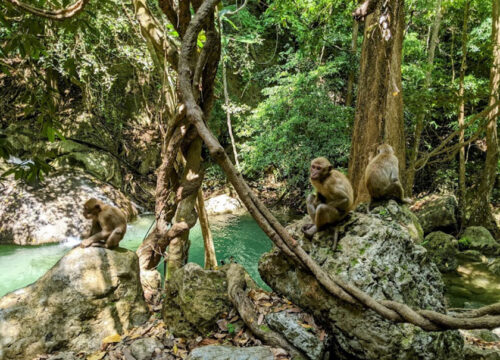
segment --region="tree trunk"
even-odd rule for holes
[[[464,86],[464,81],[466,68],[467,48],[467,38],[469,10],[469,0],[465,4],[463,28],[462,31],[462,58],[459,77],[459,93],[458,93],[460,101],[459,106],[459,112],[458,123],[459,127],[463,127],[465,119],[465,109]],[[466,192],[465,175],[466,172],[465,167],[465,147],[461,147],[459,151],[459,187],[459,209],[462,225],[465,219]],[[465,131],[462,129],[459,135],[459,142],[463,144]]]
[[[203,197],[203,193],[200,187],[198,192],[197,199],[197,204],[196,206],[199,219],[204,242],[204,265],[205,269],[213,270],[217,267],[217,263],[215,250],[212,235],[206,210]]]
[[[355,77],[355,69],[352,65],[349,72],[347,85],[346,104],[348,107],[352,106],[353,94],[353,88]],[[359,25],[358,21],[354,21],[353,26],[352,32],[351,47],[350,51],[351,59],[354,59],[357,52],[357,41],[358,37]]]
[[[404,0],[390,0],[384,2],[378,1],[373,13],[367,17],[365,27],[361,58],[361,63],[356,110],[349,167],[349,177],[354,187],[356,203],[369,200],[369,196],[363,180],[370,153],[374,153],[377,146],[382,143],[388,143],[393,147],[399,160],[400,175],[405,167],[405,142],[403,116],[403,105],[401,75],[402,44],[404,28]]]
[[[491,211],[490,200],[492,190],[495,184],[498,164],[499,154],[497,132],[497,124],[499,113],[499,107],[498,105],[490,111],[488,118],[489,122],[486,128],[486,140],[487,150],[485,164],[483,169],[481,182],[477,193],[474,197],[478,202],[471,207],[472,211],[470,217],[467,221],[467,225],[479,225],[484,226],[494,235],[496,239],[500,239],[500,231]],[[500,0],[493,0],[492,13],[492,36],[493,58],[490,74],[490,94],[489,105],[494,105],[499,101],[500,97],[500,29]]]
[[[165,283],[171,278],[173,273],[187,262],[189,247],[189,231],[185,231],[172,239],[169,244],[167,259],[167,272],[165,275]],[[185,184],[193,181],[195,177],[200,177],[201,154],[202,146],[201,138],[197,137],[191,144],[188,150],[186,158],[186,162],[181,182],[180,188]],[[173,226],[179,223],[186,223],[190,230],[197,222],[197,215],[195,210],[196,198],[197,200],[199,185],[195,191],[179,202],[173,221]]]
[[[417,117],[415,126],[414,141],[410,154],[410,159],[407,171],[407,178],[405,191],[407,196],[411,196],[412,194],[416,169],[415,167],[418,156],[418,152],[420,144],[421,136],[424,127],[425,113],[423,106]],[[431,84],[435,51],[439,36],[439,32],[442,16],[442,0],[437,0],[436,5],[436,15],[432,27],[432,31],[428,50],[427,63],[427,68],[424,81],[423,92],[427,92]]]

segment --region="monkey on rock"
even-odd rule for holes
[[[393,199],[401,203],[411,203],[410,199],[404,197],[404,191],[399,178],[399,173],[398,158],[395,156],[393,148],[387,144],[380,144],[377,149],[377,155],[370,161],[365,170],[365,184],[371,197],[371,201],[374,202]]]
[[[307,224],[303,226],[302,231],[308,237],[312,237],[317,231],[321,230],[328,225],[335,225],[347,216],[353,204],[353,190],[349,180],[344,174],[334,169],[330,162],[325,157],[318,157],[311,162],[310,173],[310,181],[316,191],[316,194],[310,194],[306,200],[307,210],[314,224]],[[339,230],[335,229],[335,242],[334,247],[335,249]]]
[[[125,216],[121,210],[113,206],[108,205],[97,199],[91,197],[84,205],[83,214],[86,219],[92,220],[92,224],[89,233],[83,235],[83,240],[80,247],[87,247],[91,246],[96,247],[103,247],[109,249],[116,248],[125,235],[127,222]]]

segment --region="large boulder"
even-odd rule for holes
[[[66,255],[50,270],[35,283],[27,287],[13,292],[0,299],[0,359],[28,359],[38,354],[67,350],[90,353],[98,349],[103,338],[117,333],[121,334],[127,329],[144,323],[149,317],[148,309],[143,297],[139,276],[139,263],[135,253],[124,249],[109,250],[101,248],[75,248]]]
[[[211,198],[205,201],[205,205],[208,216],[209,215],[238,214],[243,212],[244,210],[241,203],[238,199],[231,197],[225,194],[223,194]]]
[[[13,179],[7,179],[1,183],[5,186],[0,193],[0,240],[0,244],[36,245],[46,243],[63,242],[72,237],[79,237],[81,233],[90,227],[90,221],[83,217],[82,210],[84,202],[93,196],[123,210],[129,220],[137,215],[137,208],[121,192],[110,186],[80,172],[55,172],[46,177],[42,187],[35,188]]]
[[[299,240],[303,247],[326,272],[356,286],[376,299],[387,299],[402,302],[412,307],[445,311],[443,291],[444,285],[437,267],[430,259],[425,248],[417,244],[392,208],[400,208],[395,202],[391,201],[386,205],[373,209],[371,214],[353,213],[339,226],[339,243],[336,250],[332,251],[333,229],[320,232],[310,241],[301,235],[301,227],[311,219],[305,218],[287,227],[293,237]],[[463,340],[458,331],[426,332],[410,324],[396,324],[361,306],[352,306],[330,295],[311,274],[295,264],[275,248],[260,259],[259,270],[262,277],[274,290],[312,314],[318,322],[328,330],[333,340],[334,357],[341,359],[462,359]]]
[[[432,196],[421,200],[412,207],[419,220],[425,234],[440,230],[449,233],[455,233],[458,229],[458,204],[454,195],[448,195],[440,196],[434,195]]]
[[[457,258],[458,254],[458,241],[451,235],[439,231],[437,232],[433,232],[427,235],[423,244],[433,261],[441,272],[447,272],[456,270],[458,266],[458,262]]]
[[[472,226],[467,228],[459,239],[459,243],[460,249],[465,250],[475,250],[480,252],[485,255],[500,255],[500,243],[497,242],[486,228],[479,226]]]

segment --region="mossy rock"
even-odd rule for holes
[[[497,242],[486,228],[479,226],[471,226],[466,229],[462,235],[459,240],[459,246],[460,250],[476,250],[480,252],[485,255],[500,255],[500,244]]]
[[[458,249],[458,241],[452,236],[443,232],[439,231],[437,232],[433,232],[426,236],[423,244],[432,260],[438,267],[441,272],[447,272],[456,270],[458,266],[457,256],[459,252]]]

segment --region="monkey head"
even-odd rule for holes
[[[91,198],[85,202],[83,212],[83,216],[87,219],[96,219],[102,208],[103,203],[99,200],[94,198]]]
[[[394,152],[393,148],[388,144],[382,144],[377,147],[377,155],[380,154],[393,154]]]
[[[317,181],[321,181],[327,178],[333,168],[331,164],[326,158],[322,157],[319,157],[312,160],[310,170],[310,179],[313,180]]]

